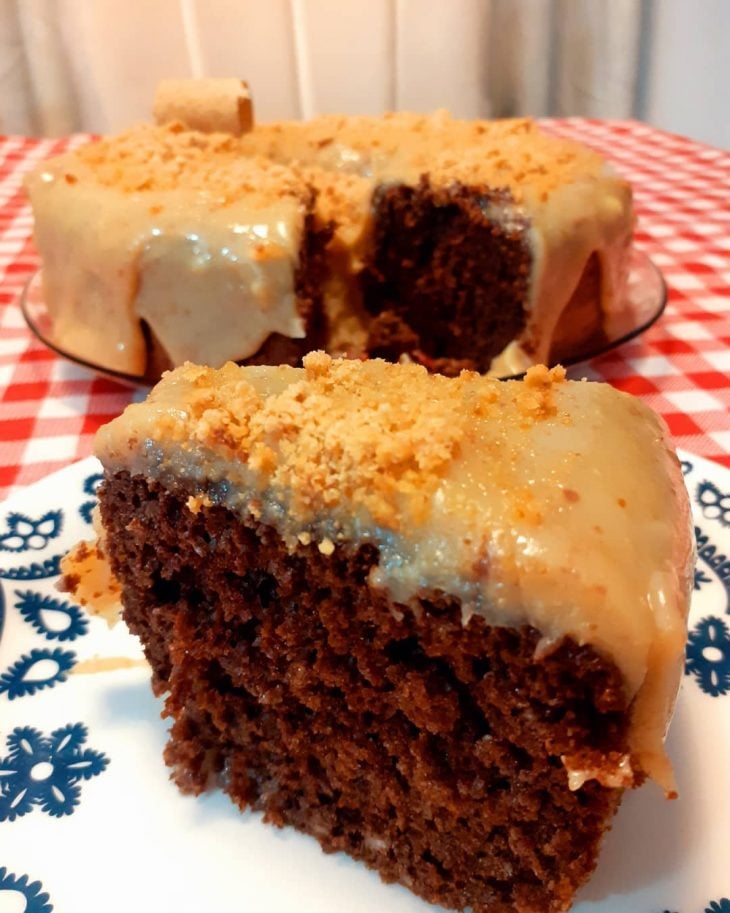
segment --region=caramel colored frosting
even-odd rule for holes
[[[311,206],[311,192],[287,169],[260,158],[243,158],[234,137],[186,132],[177,127],[157,128],[144,126],[46,162],[30,175],[27,185],[35,215],[34,239],[42,257],[45,300],[54,323],[54,342],[75,356],[114,370],[141,375],[146,369],[147,346],[140,321],[145,322],[175,365],[189,359],[219,365],[229,359],[243,359],[255,353],[272,332],[303,339],[306,329],[297,305],[294,284],[306,213]]]
[[[304,165],[322,200],[319,207],[338,225],[336,237],[350,253],[347,269],[355,273],[362,265],[371,226],[369,206],[373,186],[381,184],[417,184],[423,174],[437,187],[457,182],[476,189],[508,189],[512,201],[500,206],[490,204],[489,218],[508,226],[526,218],[530,226],[528,236],[533,258],[526,326],[522,334],[492,361],[491,372],[501,376],[522,372],[532,364],[548,361],[554,330],[593,252],[598,255],[602,272],[600,309],[604,319],[604,329],[612,336],[622,329],[626,318],[624,299],[628,249],[633,231],[631,187],[608,166],[605,159],[585,146],[545,134],[532,120],[465,121],[452,118],[445,110],[428,115],[402,113],[373,117],[324,116],[308,122],[262,124],[241,140],[246,154],[260,154],[277,162]]]
[[[166,375],[144,403],[133,405],[96,435],[96,452],[109,473],[124,469],[171,485],[180,480],[195,492],[188,507],[216,503],[274,526],[291,549],[314,541],[324,555],[370,542],[379,548],[379,561],[369,580],[399,604],[439,590],[460,600],[465,625],[476,612],[495,625],[532,625],[543,634],[542,649],[568,635],[612,659],[623,675],[628,699],[633,701],[630,756],[619,759],[615,772],[570,771],[574,786],[593,775],[625,786],[640,769],[671,790],[674,782],[662,745],[681,673],[693,552],[688,503],[679,465],[660,420],[639,401],[604,385],[564,381],[563,369],[532,368],[524,382],[498,382],[466,371],[457,380],[429,374],[418,366],[339,360],[315,352],[305,358],[305,368],[225,366],[219,370],[188,365]]]
[[[575,143],[544,134],[531,120],[459,121],[440,111],[431,115],[398,114],[381,117],[320,117],[309,122],[260,124],[243,135],[194,132],[179,125],[142,126],[40,165],[27,181],[35,217],[35,239],[42,258],[45,298],[54,323],[55,342],[75,355],[123,372],[144,373],[146,346],[140,321],[145,321],[175,365],[188,359],[220,366],[226,359],[242,360],[254,354],[271,332],[300,339],[306,330],[297,310],[295,280],[306,212],[313,212],[316,222],[334,226],[324,295],[333,352],[362,347],[369,318],[360,305],[357,279],[373,240],[372,197],[378,185],[417,184],[425,174],[435,187],[461,182],[479,192],[508,189],[510,200],[502,204],[490,203],[489,217],[505,226],[526,224],[532,262],[524,332],[493,360],[494,373],[514,373],[548,358],[555,327],[594,252],[602,266],[601,310],[607,330],[622,317],[626,254],[633,226],[630,190],[599,155]]]

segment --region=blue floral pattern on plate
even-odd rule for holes
[[[722,548],[712,536],[699,526],[695,526],[695,534],[698,562],[696,569],[695,584],[698,580],[697,571],[702,578],[700,584],[708,582],[707,575],[719,582],[725,593],[725,603],[722,610],[730,614],[730,547]]]
[[[49,901],[49,894],[43,891],[43,886],[39,881],[31,882],[28,875],[17,876],[7,871],[7,867],[0,867],[0,908],[5,908],[2,900],[3,894],[7,896],[13,893],[20,895],[26,904],[22,909],[23,913],[52,913],[54,907]]]
[[[31,591],[20,591],[16,590],[14,594],[16,599],[15,607],[28,623],[48,640],[72,641],[88,632],[88,621],[79,607],[43,594]]]
[[[730,630],[724,620],[710,616],[701,620],[689,634],[687,648],[686,673],[694,675],[703,691],[714,697],[727,694],[730,690]]]
[[[703,913],[730,913],[730,900],[726,898],[722,898],[717,901],[710,901],[709,905],[705,907]],[[664,909],[661,913],[675,913],[677,912]]]
[[[720,900],[714,901],[710,901],[708,907],[707,905],[702,913],[730,913],[730,900],[727,898],[721,898]],[[676,913],[676,911],[671,911],[666,909],[661,912],[664,913]]]
[[[103,473],[93,473],[86,478],[83,483],[83,490],[84,494],[89,495],[91,499],[83,502],[79,508],[79,512],[83,520],[87,523],[91,523],[93,510],[96,505],[96,493],[99,486],[103,480]]]
[[[0,696],[5,692],[10,700],[32,694],[66,680],[68,672],[73,668],[76,660],[75,653],[57,648],[50,650],[46,648],[33,648],[29,654],[21,656],[4,674],[0,675]],[[45,672],[37,670],[45,664]]]
[[[244,907],[278,913],[333,913],[350,905],[350,885],[338,894],[337,868],[349,864],[359,886],[365,878],[373,903],[357,910],[377,908],[389,913],[391,891],[357,864],[312,853],[308,839],[286,834],[287,852],[278,853],[279,836],[224,804],[191,803],[169,787],[160,757],[165,729],[158,719],[159,708],[150,697],[131,708],[149,690],[146,671],[140,670],[132,689],[126,674],[73,674],[100,657],[139,656],[138,648],[122,630],[111,632],[54,589],[63,553],[76,541],[91,536],[90,523],[101,476],[97,462],[89,459],[29,489],[0,512],[0,723],[0,845],[6,827],[14,840],[13,872],[31,872],[50,886],[59,875],[53,861],[62,853],[64,885],[73,884],[73,913],[96,913],[99,897],[85,888],[84,874],[96,849],[96,866],[108,856],[98,834],[99,810],[138,845],[141,858],[155,860],[159,852],[139,823],[150,815],[149,796],[154,795],[154,824],[168,847],[181,835],[197,842],[195,870],[186,873],[184,891],[172,902],[166,880],[151,876],[145,884],[149,908],[188,913],[204,908]],[[698,755],[699,771],[678,771],[683,803],[667,803],[678,810],[712,806],[697,799],[702,789],[725,790],[730,763],[730,549],[725,502],[729,473],[696,457],[684,457],[681,465],[693,502],[698,555],[688,639],[685,682],[675,729],[673,755],[689,738],[681,731],[683,712],[697,722],[691,737],[705,740],[707,748]],[[726,858],[730,835],[727,820],[702,821],[701,879],[688,883],[676,858],[654,868],[650,893],[645,883],[636,895],[618,879],[611,895],[595,904],[580,901],[572,913],[622,913],[626,910],[681,913],[728,913]],[[274,869],[261,890],[242,885],[239,866],[222,882],[211,855],[219,821],[228,822],[221,833],[230,836],[233,824],[241,858],[258,858]],[[53,909],[39,881],[0,868],[0,890],[16,890],[25,899],[25,913],[49,913]],[[132,883],[104,900],[108,913],[127,913],[138,900]],[[619,839],[628,841],[627,856],[653,852],[653,840],[631,844],[632,834],[641,830],[630,817]],[[432,908],[400,893],[398,911],[426,913]],[[59,837],[70,824],[80,836],[66,851]],[[301,884],[311,873],[314,886],[307,902]],[[621,809],[614,832],[632,811]],[[111,860],[110,878],[117,878],[118,861]],[[67,707],[79,722],[68,724]]]
[[[730,528],[730,491],[721,491],[719,487],[710,481],[704,480],[697,485],[696,501],[705,518],[718,521],[723,527]]]
[[[6,518],[6,532],[0,535],[0,550],[11,552],[24,552],[30,550],[41,550],[45,548],[50,540],[57,538],[61,531],[63,520],[63,514],[61,510],[52,510],[35,519],[22,513],[16,512],[10,513]]]
[[[717,901],[711,901],[708,907],[706,908],[705,913],[730,913],[730,899],[726,898],[723,898]]]
[[[36,805],[54,818],[72,814],[80,799],[80,781],[87,780],[102,773],[110,761],[103,753],[83,747],[88,733],[84,724],[76,723],[57,729],[48,737],[32,727],[16,727],[7,738],[8,756],[0,759],[0,821],[13,821],[29,813]]]
[[[60,553],[49,557],[40,562],[32,562],[29,564],[12,567],[0,568],[0,578],[18,581],[27,581],[40,580],[58,576],[60,573],[60,563],[64,553]]]

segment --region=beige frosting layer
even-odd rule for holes
[[[610,782],[629,783],[634,762],[669,790],[674,786],[662,743],[681,673],[693,552],[688,502],[678,463],[659,419],[638,401],[607,386],[563,381],[561,370],[532,369],[526,381],[501,383],[469,373],[451,381],[414,366],[336,360],[316,352],[305,359],[305,369],[225,366],[218,371],[189,365],[165,376],[144,403],[133,405],[96,435],[96,452],[109,472],[124,469],[166,482],[181,479],[196,486],[201,496],[274,525],[293,549],[301,542],[317,541],[323,554],[366,541],[378,545],[381,559],[369,582],[402,603],[436,589],[460,598],[465,623],[477,612],[496,625],[534,625],[543,635],[543,647],[568,634],[611,658],[623,673],[628,697],[634,700],[630,758],[621,758]],[[575,786],[594,773],[572,770]]]
[[[42,258],[44,295],[54,326],[54,342],[75,356],[114,370],[140,375],[146,371],[147,348],[140,321],[144,319],[175,365],[189,359],[216,365],[252,356],[273,331],[297,339],[306,335],[295,293],[295,275],[311,193],[294,180],[288,170],[262,160],[241,158],[232,138],[205,138],[168,129],[141,128],[115,140],[113,157],[103,143],[47,162],[29,177],[27,185],[35,216],[34,239]]]
[[[124,372],[143,373],[144,343],[138,319],[146,319],[176,365],[187,358],[216,365],[252,355],[271,332],[300,338],[304,330],[296,312],[294,281],[304,210],[314,191],[317,221],[334,225],[325,295],[333,352],[363,345],[369,318],[360,306],[357,278],[372,242],[372,191],[382,183],[416,184],[424,173],[438,187],[458,182],[480,189],[509,189],[512,203],[490,206],[489,217],[508,227],[528,220],[533,261],[525,331],[492,362],[493,373],[513,373],[548,358],[555,327],[592,253],[597,252],[602,266],[602,309],[607,327],[622,319],[623,293],[633,221],[630,189],[598,155],[581,146],[543,134],[532,121],[457,121],[442,111],[430,116],[401,114],[375,118],[321,117],[310,122],[260,125],[241,137],[185,131],[181,126],[141,127],[42,165],[28,180],[35,217],[35,238],[42,257],[46,300],[54,322],[55,341],[73,354]]]

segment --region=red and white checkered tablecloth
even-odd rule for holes
[[[543,122],[550,131],[585,142],[609,158],[634,185],[638,217],[637,244],[646,250],[663,273],[669,288],[669,305],[661,320],[641,337],[579,368],[577,374],[607,381],[642,398],[665,418],[679,447],[730,466],[730,154],[635,122],[611,122],[573,118]],[[57,140],[42,140],[14,137],[0,139],[0,498],[89,453],[96,428],[120,412],[133,396],[131,390],[58,358],[34,339],[26,327],[16,302],[20,291],[39,264],[31,243],[32,219],[22,188],[22,176],[41,160],[87,141],[86,135]]]

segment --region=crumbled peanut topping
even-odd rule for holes
[[[555,415],[557,411],[554,400],[554,386],[564,383],[566,378],[566,371],[560,364],[550,369],[543,365],[535,365],[528,369],[519,395],[520,407],[523,413],[523,421],[532,418],[543,418]]]
[[[318,549],[320,553],[326,556],[331,556],[334,552],[335,546],[331,539],[325,537],[318,545]]]
[[[297,199],[310,196],[308,188],[302,186],[299,176],[290,169],[274,163],[262,155],[244,156],[235,137],[225,134],[201,134],[173,124],[164,126],[139,125],[119,135],[86,145],[58,159],[67,184],[90,181],[128,193],[163,193],[179,189],[207,194],[212,205],[226,206],[240,199],[243,193],[274,200],[289,196]]]
[[[346,503],[362,507],[381,525],[391,528],[426,521],[431,497],[470,438],[475,417],[500,422],[509,411],[508,420],[527,425],[554,416],[553,389],[565,379],[564,369],[533,368],[524,384],[511,384],[511,396],[505,401],[503,384],[467,371],[454,380],[428,373],[418,365],[395,366],[379,360],[364,362],[333,358],[323,352],[313,352],[304,358],[304,371],[296,372],[280,391],[262,395],[249,380],[248,370],[229,364],[218,370],[187,365],[168,375],[158,389],[184,381],[187,390],[177,409],[160,412],[152,436],[159,441],[199,444],[224,457],[244,463],[257,474],[261,486],[286,491],[292,515],[304,519]]]
[[[139,125],[118,136],[95,142],[56,160],[67,183],[91,180],[127,193],[160,193],[181,188],[210,196],[211,205],[226,206],[247,194],[272,199],[288,196],[303,198],[316,191],[316,209],[323,222],[332,220],[345,230],[366,220],[373,185],[392,180],[415,182],[425,173],[435,185],[444,186],[456,182],[492,189],[508,189],[515,204],[543,205],[555,188],[574,182],[595,181],[606,172],[603,158],[573,141],[546,135],[531,120],[461,121],[442,111],[429,115],[397,114],[380,118],[324,116],[311,121],[262,124],[241,137],[225,134],[202,134],[174,123],[163,126]]]

